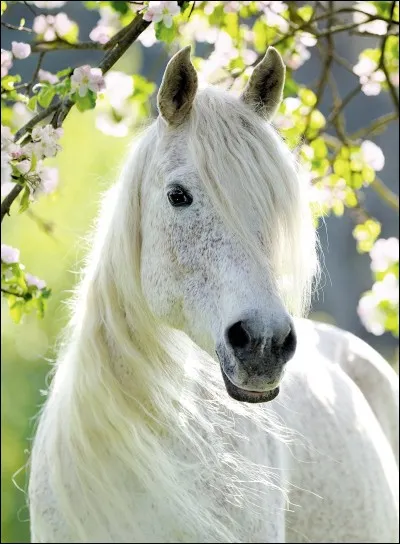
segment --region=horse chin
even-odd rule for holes
[[[266,391],[253,391],[244,389],[239,387],[232,382],[226,374],[223,368],[223,365],[218,355],[221,371],[227,392],[233,399],[241,402],[252,403],[257,403],[268,402],[274,400],[278,395],[280,390],[278,386],[273,389]]]

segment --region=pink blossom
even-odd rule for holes
[[[44,289],[46,286],[46,282],[43,280],[29,273],[26,273],[25,276],[26,284],[29,286],[33,286],[40,290]]]
[[[78,92],[79,96],[84,97],[87,93],[89,89],[95,93],[102,91],[105,87],[105,82],[100,69],[98,68],[93,68],[88,65],[85,65],[75,69],[71,78],[71,88]]]
[[[12,53],[15,58],[20,59],[24,59],[28,57],[31,53],[31,47],[29,44],[22,42],[18,42],[12,41]]]
[[[172,27],[173,17],[181,12],[177,1],[151,1],[143,17],[144,20],[155,23],[162,22],[168,28]]]
[[[2,78],[6,76],[8,74],[8,70],[12,67],[12,56],[11,52],[3,49],[1,49],[1,76]]]
[[[1,261],[7,264],[11,264],[18,263],[19,261],[20,255],[20,251],[17,249],[12,247],[5,244],[1,244]]]
[[[38,80],[41,82],[47,82],[53,84],[59,83],[59,79],[56,75],[44,70],[40,69],[38,73]]]
[[[57,36],[61,37],[66,36],[73,26],[73,22],[68,17],[65,13],[59,13],[56,15],[40,15],[34,18],[33,29],[35,33],[42,37],[44,41],[52,41],[57,39]]]

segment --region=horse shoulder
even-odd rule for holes
[[[358,387],[366,399],[379,422],[392,448],[398,465],[399,423],[399,386],[397,374],[383,357],[374,349],[364,341],[352,334],[333,326],[320,323],[314,325],[321,339],[321,344],[326,346],[333,345],[338,346],[330,352],[337,355],[333,359]]]
[[[398,471],[392,450],[379,422],[361,390],[342,367],[339,361],[347,353],[345,343],[340,336],[322,335],[310,321],[301,329],[299,350],[289,367],[282,391],[279,411],[288,426],[297,432],[298,438],[290,446],[293,459],[291,502],[293,506],[287,517],[287,537],[294,542],[300,542],[305,540],[327,542],[342,541],[377,542],[382,541],[395,542],[398,529]]]

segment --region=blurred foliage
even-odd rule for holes
[[[27,509],[24,505],[24,495],[12,484],[12,477],[27,461],[35,416],[44,400],[41,392],[50,369],[48,359],[54,355],[53,349],[59,332],[66,323],[67,313],[65,302],[76,281],[75,272],[85,252],[84,238],[96,214],[101,193],[114,181],[128,144],[128,139],[116,139],[95,130],[95,115],[91,112],[86,114],[84,124],[79,112],[73,112],[65,123],[64,150],[57,158],[60,175],[60,182],[57,193],[42,198],[34,207],[35,217],[51,223],[51,235],[47,234],[26,213],[4,227],[3,234],[9,243],[20,248],[22,259],[33,273],[46,278],[53,290],[53,295],[44,319],[39,321],[34,315],[28,315],[20,325],[16,325],[8,314],[6,301],[2,305],[2,358],[1,405],[2,415],[1,542],[29,542],[29,530]],[[24,470],[16,478],[16,483],[23,489],[26,485],[26,474]]]

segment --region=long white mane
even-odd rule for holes
[[[47,457],[54,503],[79,541],[112,541],[111,528],[118,519],[122,542],[134,531],[138,541],[150,541],[145,519],[150,517],[153,508],[163,516],[154,526],[154,542],[167,540],[161,528],[177,526],[185,528],[183,533],[169,536],[177,542],[194,542],[200,533],[206,541],[246,542],[246,531],[228,513],[226,501],[257,510],[257,489],[261,482],[266,491],[279,486],[279,475],[273,469],[253,463],[250,444],[247,458],[238,452],[237,443],[248,442],[252,427],[258,427],[289,441],[290,435],[279,422],[269,405],[246,405],[230,400],[224,389],[219,366],[183,334],[158,322],[149,309],[141,291],[141,187],[145,178],[154,175],[154,162],[163,145],[166,127],[159,118],[140,136],[125,165],[119,183],[104,197],[103,208],[96,226],[93,247],[73,304],[73,313],[58,360],[49,398],[43,411],[33,450]],[[247,229],[244,215],[249,205],[263,221],[268,261],[282,295],[292,313],[302,314],[308,306],[313,276],[316,270],[315,237],[307,201],[307,188],[296,171],[295,162],[274,130],[242,103],[223,92],[204,90],[197,95],[187,127],[189,153],[214,205],[226,221],[245,241],[250,254],[257,258],[253,236]],[[237,413],[245,418],[247,425],[239,429],[235,423]],[[259,520],[269,514],[259,509]],[[204,493],[205,486],[211,486],[214,492]]]

